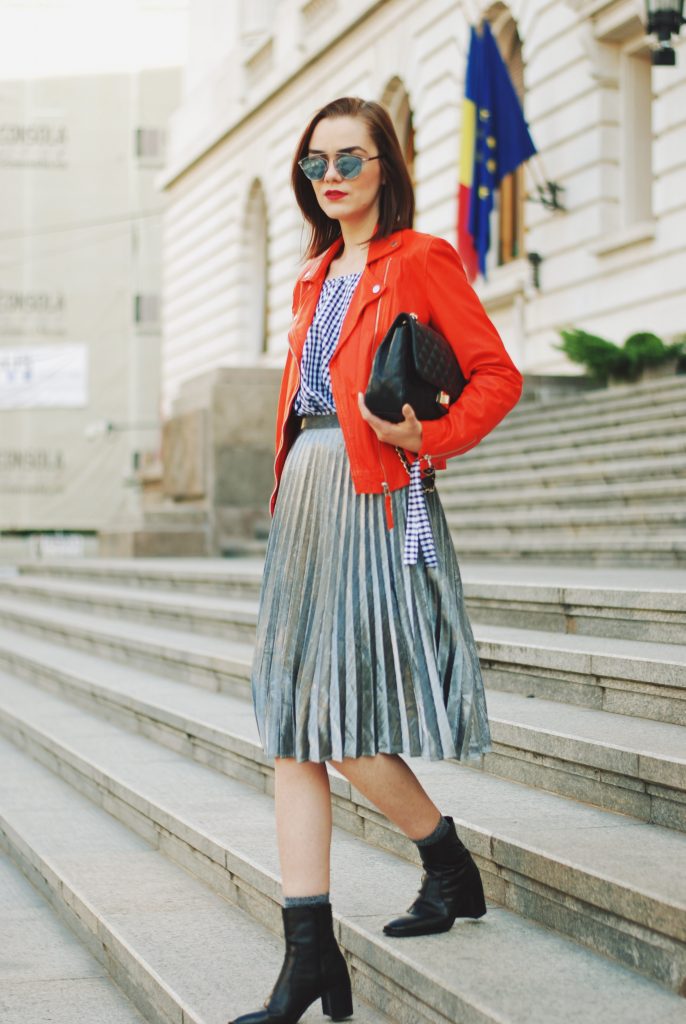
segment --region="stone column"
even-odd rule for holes
[[[276,408],[282,372],[281,368],[239,366],[219,368],[185,382],[173,405],[171,418],[163,426],[163,492],[168,512],[188,515],[193,509],[202,514],[206,535],[206,554],[216,556],[242,549],[250,550],[250,542],[263,541],[268,533],[270,520],[268,505],[273,486],[273,474]]]

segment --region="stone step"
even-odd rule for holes
[[[582,707],[572,708],[553,701],[489,689],[487,693],[489,720],[492,724],[493,751],[483,758],[482,768],[489,773],[553,792],[674,829],[686,831],[686,728]]]
[[[489,437],[532,438],[548,434],[553,430],[566,433],[575,432],[589,433],[612,432],[616,427],[625,425],[629,419],[634,424],[643,423],[648,424],[658,419],[674,418],[683,420],[686,416],[686,386],[675,395],[663,396],[663,401],[657,403],[647,395],[638,402],[607,406],[601,403],[579,408],[559,408],[556,404],[542,403],[537,415],[532,414],[519,416],[509,415],[495,429]]]
[[[679,570],[586,570],[560,566],[499,566],[466,562],[461,565],[461,576],[469,614],[475,621],[526,628],[668,643],[682,643],[686,635],[686,572]],[[125,572],[84,572],[82,579],[64,578],[57,573],[41,576],[37,570],[0,578],[0,595],[21,597],[69,609],[80,609],[102,615],[111,615],[213,635],[250,641],[254,635],[263,562],[255,559],[250,570],[234,571],[231,560],[218,560],[225,573],[220,597],[216,589],[222,582],[213,571],[202,581],[193,570],[197,592],[188,586],[183,561],[178,568],[160,568],[152,564],[152,578],[143,577],[138,586],[123,585],[132,578]],[[132,562],[132,573],[141,567]]]
[[[507,429],[493,431],[476,446],[467,453],[472,461],[478,457],[490,458],[499,457],[505,462],[512,456],[546,453],[571,450],[578,454],[599,453],[608,444],[648,442],[658,446],[665,442],[683,440],[686,421],[686,412],[680,416],[670,415],[645,421],[625,421],[600,429],[589,431],[585,429],[567,429],[563,426],[556,430],[553,426],[536,434],[517,433],[512,437]]]
[[[558,533],[518,532],[515,536],[494,531],[480,537],[464,532],[452,532],[452,538],[460,560],[518,563],[547,564],[553,563],[579,565],[619,567],[644,567],[677,568],[686,566],[686,538],[683,531],[655,536],[648,532],[633,537],[623,534],[596,532],[588,536],[575,536]]]
[[[451,536],[461,563],[466,560],[484,562],[545,566],[556,563],[562,566],[577,566],[619,568],[629,567],[642,568],[679,569],[686,566],[686,536],[683,530],[678,531],[658,530],[648,532],[599,530],[581,534],[570,531],[524,532],[509,533],[498,529],[474,535],[463,529],[452,529]],[[228,557],[242,558],[259,554],[254,544],[249,550],[237,545],[229,551],[222,553]],[[266,541],[260,550],[263,558],[266,552]]]
[[[585,708],[572,708],[558,702],[487,689],[487,699],[494,751],[483,758],[481,766],[485,771],[674,828],[686,830],[686,731],[681,727]],[[0,662],[15,675],[109,716],[203,761],[197,750],[208,746],[242,765],[251,777],[259,777],[264,765],[251,699],[222,693],[200,694],[191,685],[165,679],[111,661],[105,664],[98,657],[19,635],[0,634]]]
[[[514,534],[521,530],[562,531],[568,530],[580,535],[581,540],[600,530],[626,531],[630,533],[643,530],[659,536],[661,531],[682,532],[686,542],[686,504],[661,503],[654,501],[620,508],[562,507],[496,508],[485,507],[455,510],[449,506],[445,510],[451,532],[469,531],[475,535],[482,531],[497,534],[499,530]]]
[[[516,512],[521,505],[533,514],[551,506],[577,510],[587,507],[601,506],[609,512],[629,507],[673,503],[680,499],[682,509],[686,503],[686,475],[682,478],[669,477],[664,479],[621,481],[566,484],[540,484],[536,486],[502,487],[495,488],[491,485],[476,488],[470,480],[451,480],[449,487],[444,486],[448,483],[447,478],[439,478],[438,489],[445,508],[454,512],[465,510],[473,512],[475,508],[484,508],[493,511],[501,508]]]
[[[24,577],[19,575],[12,579],[0,578],[0,595],[14,595],[50,606],[73,610],[89,611],[100,616],[114,616],[139,622],[232,639],[250,641],[254,639],[258,608],[259,578],[255,582],[255,592],[249,596],[221,597],[181,592],[176,590],[153,590],[100,583],[95,584],[30,575]]]
[[[535,487],[548,488],[592,484],[633,487],[636,482],[660,486],[663,480],[683,480],[686,476],[686,455],[679,452],[658,457],[651,455],[636,457],[629,455],[625,458],[585,464],[577,463],[560,464],[553,462],[545,467],[513,469],[508,461],[489,470],[482,470],[461,460],[470,454],[466,452],[464,456],[449,460],[446,469],[437,474],[439,490],[444,498],[450,493],[489,492],[502,488]]]
[[[485,679],[491,687],[679,725],[686,724],[686,645],[552,633],[541,630],[521,629],[476,622],[473,627]],[[253,649],[251,643],[127,621],[114,622],[84,612],[39,605],[14,597],[0,597],[0,613],[5,633],[10,629],[104,655],[119,661],[204,687],[244,696],[249,690]]]
[[[525,913],[529,903],[538,903],[549,926],[565,918],[579,939],[628,964],[675,992],[683,991],[686,966],[686,881],[678,865],[686,850],[686,836],[601,811],[463,769],[464,783],[455,790],[453,767],[439,762],[423,766],[421,777],[450,814],[455,792],[460,791],[460,808],[453,814],[460,829],[465,813],[471,821],[480,816],[481,841],[473,844],[475,858],[489,862],[495,850],[502,863],[501,875],[486,883],[499,887],[503,903]],[[3,709],[2,723],[29,753],[69,779],[70,784],[228,896],[259,906],[255,912],[273,918],[278,892],[277,850],[271,798],[139,736],[133,736],[89,713],[34,691],[26,683],[17,685]],[[368,812],[369,828],[357,837],[335,828],[332,849],[332,902],[339,911],[340,935],[347,953],[361,962],[385,991],[383,1009],[388,1007],[388,990],[399,1002],[414,994],[445,1016],[429,1018],[420,1005],[412,1006],[417,1017],[392,1016],[396,1019],[460,1021],[466,1007],[446,1001],[451,988],[487,965],[455,972],[455,961],[475,933],[492,932],[477,958],[488,948],[488,966],[495,971],[497,917],[512,919],[508,911],[492,908],[484,920],[445,932],[444,957],[433,935],[399,945],[379,934],[387,915],[402,912],[407,900],[401,893],[417,891],[417,848],[393,826],[377,824],[373,810]],[[82,822],[77,809],[44,792],[40,813],[34,808],[44,787],[37,777],[42,768],[12,750],[2,753],[2,789],[19,776],[17,763],[21,758],[21,790],[32,793],[32,808],[4,814],[4,831],[31,856],[40,844],[55,864],[66,846],[74,843],[84,866]],[[531,1004],[525,1018],[514,1012],[513,996],[499,971],[499,985],[480,985],[478,992],[499,992],[501,1020],[533,1020]],[[117,872],[136,893],[140,910],[146,901],[119,855]],[[334,794],[358,800],[346,781],[331,772]],[[541,991],[542,1009],[550,1017],[550,987]],[[51,818],[62,829],[59,842],[49,835]],[[531,1001],[531,964],[523,988]],[[394,835],[397,849],[390,852],[382,847]],[[406,973],[408,958],[415,966],[410,984]],[[611,964],[603,957],[597,959],[609,972]],[[195,899],[185,905],[197,915]],[[566,878],[565,899],[558,885]],[[525,952],[533,961],[533,941]]]
[[[4,740],[0,740],[0,841],[24,873],[46,897],[97,959],[103,964],[149,1024],[203,1024],[222,1021],[261,1005],[276,979],[283,957],[283,940],[275,935],[280,912],[272,892],[277,884],[267,869],[259,874],[260,891],[248,882],[252,865],[242,860],[243,876],[235,883],[231,876],[231,849],[222,842],[225,854],[218,863],[204,857],[202,835],[193,833],[193,847],[143,814],[132,823],[137,812],[111,778],[109,796],[97,777],[87,778],[67,769],[68,762],[52,762],[50,766],[71,775],[69,783]],[[365,982],[356,985],[355,1018],[370,1024],[390,1024],[393,1019],[363,1002]],[[319,1000],[300,1019],[306,1024],[321,1020]],[[104,1020],[104,1005],[93,1012],[88,1024]],[[55,1021],[49,1009],[47,1016],[27,1019]],[[354,970],[356,956],[346,950]],[[206,882],[214,867],[216,879]]]
[[[543,698],[682,726],[686,724],[686,646],[592,636],[554,635],[541,631],[477,623],[474,630],[484,675],[491,688]]]
[[[571,444],[566,436],[561,439],[567,443],[559,447],[545,446],[538,450],[524,451],[516,446],[510,451],[505,452],[497,450],[485,440],[467,452],[448,461],[448,466],[455,465],[461,472],[470,471],[482,473],[487,470],[499,470],[506,481],[509,471],[525,469],[546,469],[552,465],[569,467],[569,472],[573,474],[579,466],[604,464],[613,460],[649,457],[659,463],[663,456],[682,455],[686,452],[686,438],[682,428],[667,436],[660,434],[645,437],[639,433],[631,440],[611,440],[607,438],[598,439],[595,443]]]
[[[618,387],[599,388],[566,396],[557,395],[548,399],[529,402],[521,400],[508,415],[506,423],[550,422],[559,419],[563,421],[582,411],[588,415],[615,410],[631,413],[646,406],[657,407],[683,401],[686,397],[686,375],[682,374]]]
[[[566,633],[683,644],[686,637],[686,572],[679,569],[607,568],[555,565],[500,564],[461,561],[460,568],[470,618],[478,622]]]
[[[37,892],[6,854],[0,854],[0,917],[2,921],[3,955],[0,959],[0,1013],[3,1024],[29,1024],[47,1020],[55,1024],[92,1024],[96,1019],[111,1024],[146,1024],[144,1019],[103,968],[59,918],[44,897]]]
[[[86,557],[75,559],[49,559],[23,560],[6,572],[7,578],[19,572],[23,578],[32,575],[69,580],[81,580],[126,586],[135,592],[135,588],[180,590],[189,593],[220,594],[230,596],[254,596],[259,590],[264,559],[251,556],[246,558],[151,558],[111,559],[96,557]],[[227,590],[227,577],[231,578]]]

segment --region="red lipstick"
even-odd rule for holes
[[[347,193],[336,190],[329,190],[325,192],[325,197],[333,200],[345,197]]]

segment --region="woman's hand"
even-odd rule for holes
[[[366,406],[363,393],[358,391],[358,404],[362,417],[372,428],[380,441],[406,449],[415,453],[419,451],[422,441],[422,424],[416,417],[411,405],[407,404],[403,405],[402,410],[404,421],[399,423],[393,423],[375,416]]]

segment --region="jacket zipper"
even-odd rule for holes
[[[382,488],[384,496],[385,513],[387,528],[391,531],[394,527],[394,523],[392,507],[391,491],[388,482],[382,478]],[[379,441],[375,434],[377,449],[377,453],[382,477],[386,476],[381,457],[381,449]]]
[[[385,475],[385,471],[381,455],[381,446],[378,438],[375,433],[375,438],[377,449],[377,455],[381,471],[381,483],[384,496],[384,501],[386,522],[388,531],[394,528],[391,492],[388,482],[384,479]],[[373,338],[375,342],[377,336],[379,317],[383,296],[380,296],[377,308]],[[387,259],[383,281],[384,288],[385,287],[390,263],[393,257],[392,256]]]
[[[288,341],[288,346],[295,364],[297,372],[297,385],[292,398],[289,404],[289,408],[284,422],[286,422],[291,414],[299,390],[301,385],[301,372],[300,363],[293,350],[289,336]],[[282,443],[283,441],[283,435],[282,437]]]
[[[284,445],[284,440],[285,426],[292,412],[294,404],[301,382],[301,376],[300,365],[291,345],[289,336],[288,341],[289,350],[294,360],[298,377],[298,382],[292,398],[289,404],[288,410],[284,418],[279,441],[279,447],[275,457],[275,489],[279,486],[276,477],[276,466]]]

